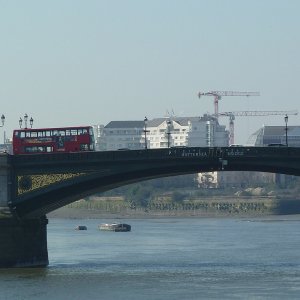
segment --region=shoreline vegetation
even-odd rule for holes
[[[195,174],[189,174],[170,177],[158,178],[119,187],[103,193],[99,193],[81,200],[72,203],[49,214],[48,217],[69,218],[144,218],[169,217],[249,217],[275,215],[300,214],[300,178],[294,176],[286,177],[284,182],[272,183],[266,183],[256,182],[255,177],[243,178],[244,182],[243,187],[236,186],[212,188],[209,181],[199,182]],[[242,172],[239,176],[243,176]]]
[[[72,203],[48,214],[48,218],[72,218],[76,219],[93,218],[148,218],[171,217],[255,217],[271,215],[300,214],[300,199],[290,199],[274,197],[236,197],[228,196],[208,197],[197,199],[185,200],[179,203],[173,202],[166,199],[159,199],[148,204],[147,207],[137,207],[131,203],[126,202],[123,197],[91,197],[87,200],[83,199]]]

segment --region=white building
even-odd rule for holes
[[[140,149],[144,148],[143,134],[144,126],[144,121],[112,121],[105,126],[99,125],[95,132],[96,138],[95,138],[97,146],[96,149],[100,151],[115,150],[127,148],[133,150]]]
[[[95,140],[95,150],[97,151],[101,151],[101,149],[102,151],[100,142],[101,140],[102,135],[103,137],[104,125],[95,125],[91,126],[93,127],[94,136]]]
[[[211,116],[206,115],[202,117],[184,117],[156,118],[145,123],[144,121],[112,121],[105,126],[101,125],[94,126],[96,145],[96,149],[100,151],[111,150],[115,150],[123,148],[134,149],[145,149],[145,132],[146,130],[147,148],[151,149],[158,148],[165,148],[175,146],[205,147],[210,146],[228,146],[228,138],[229,134],[224,125],[219,125],[217,119]]]
[[[229,134],[224,125],[219,125],[218,121],[212,116],[206,115],[202,117],[184,117],[162,118],[154,119],[148,123],[147,130],[149,130],[149,134],[150,148],[165,148],[175,146],[203,147],[212,146],[228,146]]]
[[[183,119],[179,120],[179,118],[171,118],[173,119],[165,118],[157,118],[149,121],[147,128],[149,131],[147,138],[149,141],[150,148],[165,148],[175,146],[188,146],[188,136],[189,128],[188,121]]]
[[[191,118],[189,121],[189,129],[188,142],[188,146],[193,147],[212,147],[216,146],[221,147],[225,147],[229,146],[229,133],[226,129],[225,125],[219,125],[218,120],[210,115],[205,115],[200,118]]]

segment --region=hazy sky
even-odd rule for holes
[[[50,127],[76,125],[105,124],[112,120],[143,120],[146,115],[148,119],[164,116],[173,110],[176,116],[200,116],[214,110],[212,97],[197,98],[197,92],[210,90],[239,91],[260,91],[261,97],[224,97],[220,102],[219,111],[254,110],[288,110],[299,109],[300,36],[300,0],[247,0],[177,0],[53,0],[49,1],[37,0],[0,0],[0,91],[1,103],[0,114],[4,113],[6,117],[5,128],[7,135],[11,135],[13,129],[18,127],[18,119],[26,113],[35,120],[34,127]],[[284,116],[266,117],[240,117],[236,119],[236,142],[245,143],[249,135],[263,125],[284,125]],[[289,125],[300,125],[300,116],[290,116]],[[228,125],[228,118],[224,117],[219,122]]]

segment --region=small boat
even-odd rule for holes
[[[131,231],[131,225],[126,224],[122,223],[110,223],[112,224],[103,223],[98,226],[99,228],[99,230],[107,231],[122,232],[126,232]]]
[[[79,226],[75,227],[75,230],[87,230],[87,226],[83,225],[77,225]]]

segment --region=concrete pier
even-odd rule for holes
[[[25,220],[19,221],[13,218],[0,218],[0,268],[17,267],[43,267],[48,265],[47,236],[47,230],[46,228],[48,221],[46,217],[39,219]]]
[[[0,210],[4,210],[8,209],[8,202],[10,195],[9,185],[11,187],[11,183],[9,179],[11,178],[11,170],[9,162],[9,156],[5,153],[0,153]]]
[[[15,267],[42,267],[48,265],[47,236],[47,225],[48,221],[45,216],[37,219],[19,219],[11,213],[8,204],[11,200],[12,172],[9,157],[6,153],[0,153],[0,268]]]

